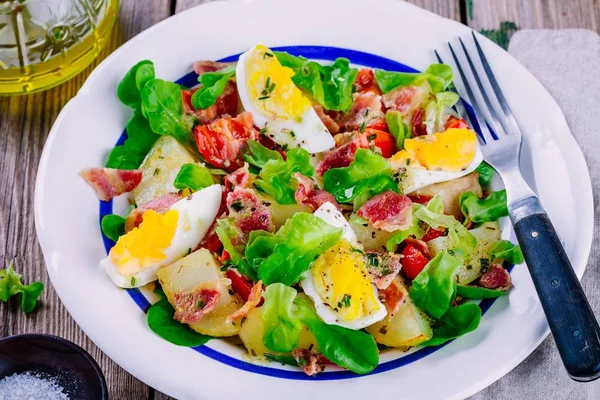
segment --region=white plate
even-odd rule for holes
[[[38,172],[35,201],[36,227],[52,283],[69,312],[91,339],[110,357],[146,384],[180,399],[220,398],[237,400],[246,397],[304,399],[313,397],[423,399],[463,398],[477,392],[507,373],[535,349],[548,333],[547,323],[525,266],[513,268],[514,290],[493,304],[477,330],[436,351],[432,349],[397,360],[399,353],[386,354],[377,373],[361,377],[344,372],[325,372],[317,381],[296,380],[304,375],[272,365],[266,368],[248,363],[236,347],[215,339],[199,351],[173,346],[148,330],[144,314],[126,291],[116,288],[96,265],[106,255],[99,228],[98,200],[77,173],[85,167],[102,165],[132,112],[120,104],[115,94],[116,85],[127,70],[142,58],[154,60],[159,78],[176,80],[188,73],[194,60],[224,58],[241,52],[260,42],[273,46],[317,45],[318,55],[332,55],[344,50],[328,50],[324,53],[321,45],[366,52],[350,54],[353,62],[367,64],[396,61],[421,70],[434,61],[431,50],[444,47],[447,39],[470,34],[470,29],[400,1],[303,0],[295,1],[215,2],[183,12],[147,30],[117,50],[94,71],[76,97],[61,112],[46,143]],[[529,72],[499,47],[482,38],[482,43],[526,137],[521,165],[526,178],[534,186],[560,234],[579,278],[583,274],[592,241],[593,214],[591,184],[585,162],[556,103]],[[135,296],[143,306],[146,300]]]

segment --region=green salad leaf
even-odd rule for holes
[[[297,183],[294,175],[297,171],[307,176],[312,176],[314,172],[314,168],[310,162],[310,154],[305,150],[301,148],[293,148],[288,151],[286,160],[274,158],[266,162],[259,174],[260,179],[257,179],[254,183],[257,188],[267,193],[273,197],[277,203],[284,205],[289,204],[297,204],[294,197]]]
[[[263,341],[265,346],[269,349],[278,352],[289,352],[298,347],[299,338],[302,326],[299,320],[293,315],[292,311],[293,303],[297,293],[295,289],[284,285],[280,283],[275,283],[268,286],[264,293],[264,311],[262,317],[264,324],[264,332]]]
[[[184,111],[180,86],[175,83],[166,81],[159,79],[154,79],[147,82],[141,91],[141,109],[144,116],[148,121],[153,132],[159,135],[166,135],[171,136],[183,144],[187,144],[193,141],[192,129],[193,125],[193,121]]]
[[[44,288],[44,284],[41,282],[34,282],[28,285],[24,285],[21,281],[22,276],[14,270],[14,262],[11,261],[7,269],[0,270],[0,301],[4,302],[8,302],[9,298],[18,294],[21,294],[21,308],[23,312],[28,313],[33,311],[37,305],[38,299]]]
[[[524,260],[523,254],[519,245],[515,245],[507,240],[502,240],[494,246],[490,252],[491,258],[494,259],[498,258],[503,260],[511,264],[521,264]]]
[[[385,115],[389,131],[394,137],[396,141],[397,149],[401,151],[404,147],[404,140],[411,138],[411,134],[410,130],[407,125],[403,122],[402,118],[402,114],[398,111],[392,110],[388,110]]]
[[[201,346],[208,342],[212,337],[204,335],[194,331],[188,326],[177,321],[173,317],[175,311],[165,296],[149,308],[147,312],[147,322],[150,329],[162,338],[178,346],[191,347]]]
[[[190,163],[185,163],[180,169],[174,181],[174,187],[181,190],[185,189],[189,189],[194,192],[210,186],[214,185],[213,178],[209,171],[206,167]]]
[[[279,61],[283,66],[291,68],[295,74],[292,78],[294,84],[307,93],[327,110],[343,111],[344,112],[348,111],[352,105],[353,84],[358,74],[358,70],[351,67],[348,59],[342,58],[336,59],[332,65],[324,66],[314,61],[310,61],[303,57],[297,57],[284,52],[274,52]]]
[[[476,329],[480,322],[482,314],[481,309],[477,304],[467,303],[461,305],[449,308],[441,318],[440,325],[434,329],[432,338],[421,345],[425,346],[437,346],[463,335]]]
[[[358,149],[355,154],[355,160],[347,167],[330,169],[324,175],[324,189],[335,196],[337,201],[341,203],[346,203],[351,202],[357,198],[363,203],[373,196],[388,190],[398,192],[398,186],[393,177],[393,172],[386,159],[369,150],[363,149]]]
[[[155,143],[159,136],[153,132],[148,122],[142,114],[140,110],[136,109],[133,116],[129,121],[126,127],[127,138],[123,144],[118,146],[114,147],[109,155],[106,166],[109,168],[130,170],[139,168],[145,157]]]
[[[271,160],[276,161],[284,161],[280,153],[276,151],[268,149],[259,142],[254,140],[248,140],[242,148],[242,156],[247,163],[261,169]]]
[[[212,72],[206,72],[199,76],[198,81],[203,85],[196,91],[195,91],[191,98],[192,105],[197,109],[205,109],[213,105],[217,99],[224,91],[228,82],[235,74],[235,66],[229,66],[220,71]]]
[[[230,255],[231,262],[235,265],[239,272],[245,275],[256,282],[258,279],[256,271],[250,266],[243,256],[244,252],[243,245],[234,245],[232,242],[232,238],[238,238],[240,234],[235,225],[233,218],[221,218],[216,221],[216,227],[215,231],[220,241],[222,242],[224,250]]]
[[[125,233],[125,226],[126,218],[115,214],[108,214],[103,217],[101,223],[101,228],[104,235],[110,239],[115,242]]]
[[[506,190],[502,190],[491,193],[486,199],[480,199],[472,192],[468,192],[461,194],[459,201],[461,210],[467,219],[475,223],[496,221],[501,217],[508,216],[508,212]]]
[[[141,101],[141,92],[145,84],[149,81],[155,78],[154,64],[148,60],[142,60],[135,65],[127,72],[118,85],[117,90],[117,95],[122,103],[132,108],[136,109],[140,107]]]
[[[468,299],[483,299],[496,298],[507,294],[507,291],[503,291],[474,286],[469,286],[457,285],[457,294],[463,298]]]
[[[409,292],[411,298],[414,302],[416,306],[425,311],[436,318],[441,318],[450,307],[456,296],[456,274],[463,263],[458,259],[451,255],[446,251],[442,251],[435,256],[424,268],[414,280]]]
[[[314,215],[302,212],[296,213],[274,234],[263,231],[250,236],[247,248],[245,253],[247,261],[258,271],[258,276],[266,286],[278,282],[290,286],[297,282],[303,273],[309,269],[311,264],[318,256],[338,242],[342,235],[342,229],[333,227]]]
[[[413,73],[389,71],[378,69],[374,71],[377,83],[383,93],[387,93],[399,87],[418,85],[427,80],[431,89],[434,94],[444,91],[452,84],[453,74],[451,67],[444,64],[431,64],[424,72],[418,73]]]
[[[479,178],[478,180],[480,185],[484,186],[488,185],[491,181],[495,173],[495,169],[488,164],[484,161],[482,161],[479,166],[475,169],[475,172],[479,173]]]
[[[370,372],[377,367],[379,360],[377,345],[373,337],[365,332],[353,330],[339,326],[326,324],[319,318],[311,304],[305,298],[297,297],[294,302],[297,307],[296,316],[308,329],[314,336],[321,351],[326,358],[336,364],[344,368],[359,374],[365,374]]]
[[[445,131],[445,124],[451,112],[452,108],[459,100],[459,96],[455,92],[447,91],[445,92],[440,92],[436,94],[434,99],[427,104],[425,111],[425,118],[424,123],[429,133]]]

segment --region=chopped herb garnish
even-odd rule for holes
[[[274,55],[272,53],[266,52],[263,55],[263,59],[265,59],[267,57],[273,57]]]
[[[262,96],[257,100],[263,100],[268,99],[275,89],[276,85],[275,83],[271,81],[271,77],[267,77],[265,84],[265,86],[261,93]]]
[[[264,128],[261,128],[259,132],[259,133],[264,135],[265,134],[269,131],[268,130],[265,126]]]
[[[368,138],[369,141],[375,140],[377,136],[376,134],[371,134],[373,135],[369,135]]]
[[[295,138],[296,136],[296,134],[292,131],[290,131],[290,134],[292,138]]]
[[[409,166],[411,161],[412,160],[408,159],[406,161],[406,166]]]
[[[231,204],[231,208],[235,211],[238,212],[242,210],[244,208],[241,202],[240,201],[236,201]]]
[[[204,300],[201,299],[200,301],[199,299],[196,305],[196,306],[198,310],[202,310],[205,305],[205,304]]]
[[[351,297],[352,296],[348,294],[344,294],[343,299],[342,297],[342,302],[344,307],[350,307]]]
[[[133,286],[131,287],[135,286],[136,282],[136,278],[132,276],[130,282],[130,286]]]
[[[486,258],[481,258],[480,260],[481,268],[483,269],[488,267],[490,263],[490,260]]]
[[[283,152],[284,151],[287,151],[289,147],[288,144],[284,144],[282,147]]]
[[[156,176],[160,174],[160,170],[159,168],[155,168],[154,173],[153,171],[153,176]]]
[[[362,123],[360,130],[361,133],[365,131],[366,127],[366,121]]]
[[[373,253],[368,253],[370,254],[366,254],[366,255],[369,265],[376,267],[380,266],[379,265],[379,260],[378,255]]]

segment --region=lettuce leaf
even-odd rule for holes
[[[491,181],[495,173],[495,169],[488,164],[484,161],[482,161],[479,166],[474,171],[479,173],[479,178],[478,180],[480,185],[484,186],[488,185]]]
[[[310,154],[305,150],[301,148],[293,148],[287,152],[287,158],[284,162],[282,158],[274,158],[266,162],[259,174],[260,179],[255,181],[255,185],[258,189],[271,195],[278,203],[283,205],[296,203],[294,198],[297,182],[293,176],[297,171],[307,176],[312,176],[314,172],[314,168],[310,162]]]
[[[262,231],[250,236],[247,248],[245,253],[247,261],[258,271],[258,277],[267,285],[279,282],[289,286],[297,282],[303,273],[309,269],[313,261],[321,254],[339,241],[342,235],[342,229],[333,227],[314,215],[302,212],[298,212],[291,218],[274,234]]]
[[[348,203],[358,198],[358,203],[363,203],[373,196],[388,190],[398,192],[398,186],[393,177],[393,172],[386,159],[369,150],[363,149],[358,149],[355,154],[355,160],[347,167],[330,169],[324,175],[324,189],[335,196],[337,201],[341,203]],[[360,205],[355,202],[355,208]]]
[[[306,298],[297,297],[294,303],[297,307],[295,314],[299,320],[303,323],[314,336],[321,351],[326,358],[337,365],[354,372],[358,374],[365,374],[371,372],[379,364],[379,356],[376,342],[372,336],[364,332],[353,330],[339,326],[325,324],[318,316],[313,307]]]
[[[174,181],[174,187],[181,190],[188,189],[192,190],[194,192],[213,185],[214,183],[212,176],[206,167],[190,163],[185,163],[180,169]]]
[[[437,132],[441,132],[445,130],[445,124],[452,112],[452,107],[458,102],[459,98],[458,94],[450,91],[442,92],[436,94],[434,99],[428,103],[425,109],[425,117],[424,124],[429,134]]]
[[[258,281],[257,273],[248,263],[243,257],[244,251],[243,245],[235,246],[232,242],[232,238],[236,238],[240,236],[240,232],[238,231],[232,218],[223,218],[216,221],[216,227],[215,231],[223,245],[224,250],[229,254],[232,264],[243,274],[255,281]]]
[[[481,309],[477,304],[469,303],[449,308],[445,314],[441,318],[440,325],[434,329],[432,338],[421,345],[425,346],[437,346],[463,335],[476,329],[480,322],[482,314]]]
[[[103,217],[101,223],[101,227],[102,231],[106,237],[115,242],[125,233],[125,226],[126,218],[115,214],[108,214]]]
[[[511,264],[519,264],[523,262],[524,258],[521,249],[519,245],[515,245],[507,240],[502,240],[495,245],[490,251],[490,255],[492,259],[502,259],[507,262]]]
[[[289,352],[298,347],[299,338],[302,327],[301,323],[292,313],[293,302],[297,294],[296,290],[280,283],[275,283],[268,286],[264,294],[264,311],[262,317],[264,324],[264,332],[263,341],[265,346],[269,349],[278,352]]]
[[[193,142],[193,137],[192,133],[193,121],[184,111],[180,86],[175,83],[166,81],[159,79],[154,79],[147,82],[141,91],[141,110],[144,116],[148,121],[153,132],[159,135],[166,135],[171,136],[183,144],[188,144]]]
[[[467,219],[475,223],[497,221],[500,217],[508,216],[507,199],[506,190],[502,190],[491,193],[486,199],[480,199],[472,192],[468,192],[461,194],[459,201],[461,210]]]
[[[450,307],[456,296],[456,274],[463,263],[458,259],[451,255],[446,251],[442,251],[435,256],[424,268],[414,280],[409,292],[410,297],[414,302],[416,306],[438,319],[442,317]]]
[[[154,79],[155,77],[155,71],[153,61],[146,60],[142,60],[135,65],[127,72],[118,85],[117,90],[117,96],[123,104],[135,109],[139,108],[141,104],[141,92],[146,83]]]
[[[434,94],[444,91],[452,84],[453,74],[451,67],[444,64],[431,64],[424,72],[418,73],[414,73],[387,71],[379,69],[375,69],[375,78],[379,87],[383,93],[387,93],[399,87],[418,85],[427,80],[431,89]]]
[[[242,155],[245,161],[254,166],[262,169],[270,160],[279,161],[284,161],[280,153],[276,151],[268,149],[259,142],[254,140],[247,140],[245,144],[242,149]]]
[[[404,140],[411,138],[411,134],[410,130],[407,125],[403,122],[401,113],[395,110],[391,110],[386,112],[385,116],[389,131],[394,137],[396,141],[397,149],[401,151],[404,147]]]
[[[352,99],[353,85],[359,70],[350,67],[349,59],[341,58],[336,59],[332,65],[324,66],[314,61],[310,61],[303,57],[297,57],[285,52],[274,52],[280,63],[284,66],[292,69],[295,73],[292,79],[297,86],[308,94],[326,109],[346,112],[351,108],[353,100]]]
[[[196,91],[195,91],[191,98],[191,102],[195,109],[205,109],[213,105],[217,99],[224,91],[228,82],[235,74],[235,66],[225,67],[223,70],[212,72],[208,72],[204,73],[198,77],[198,81],[203,85]]]
[[[496,298],[507,294],[507,291],[503,291],[474,286],[469,286],[457,285],[457,294],[463,298],[468,299],[481,299]]]

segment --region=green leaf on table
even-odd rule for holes
[[[118,241],[119,237],[125,234],[125,226],[126,218],[115,214],[108,214],[103,217],[101,223],[101,228],[104,235],[114,242]]]
[[[159,135],[164,135],[171,136],[183,144],[188,144],[193,142],[193,137],[192,133],[193,121],[184,111],[180,86],[175,83],[166,81],[159,79],[153,79],[145,84],[141,92],[141,109],[144,116],[148,121],[153,132]]]
[[[445,64],[431,64],[425,71],[418,73],[414,73],[390,71],[375,69],[375,78],[378,85],[383,93],[387,93],[399,87],[416,86],[427,81],[431,89],[434,94],[445,91],[452,83],[453,79],[453,73],[451,67]]]
[[[281,155],[278,151],[271,150],[264,146],[259,142],[255,140],[248,140],[242,148],[242,155],[243,159],[251,165],[261,169],[271,160],[276,161],[284,161]]]
[[[488,185],[491,181],[495,173],[495,169],[488,164],[484,161],[482,161],[479,166],[475,169],[475,172],[479,173],[479,176],[478,180],[480,185],[484,186]]]
[[[24,285],[21,281],[22,276],[14,270],[14,262],[11,261],[7,269],[0,270],[0,301],[7,302],[10,297],[20,294],[21,296],[21,308],[23,312],[28,313],[35,309],[39,297],[43,291],[45,285],[41,282],[34,282],[28,285]]]
[[[507,240],[501,240],[490,250],[490,255],[492,259],[502,259],[507,262],[511,264],[521,264],[524,260],[523,254],[519,245],[515,245]]]
[[[390,190],[398,192],[398,185],[393,178],[393,172],[386,159],[370,150],[362,149],[358,149],[355,154],[355,160],[347,167],[330,169],[324,175],[324,189],[335,196],[337,201],[341,203],[346,203],[354,201],[355,210],[370,198],[377,194]]]
[[[438,346],[450,340],[454,339],[474,330],[479,326],[482,314],[481,309],[477,304],[467,303],[461,305],[449,308],[441,318],[439,326],[434,329],[432,338],[421,344],[424,346]]]
[[[308,94],[326,109],[346,112],[351,108],[352,102],[353,84],[358,74],[358,69],[350,67],[349,59],[342,58],[338,58],[330,65],[324,66],[314,61],[311,61],[303,57],[297,57],[284,52],[274,52],[277,58],[282,65],[292,69],[295,73],[292,79],[295,85]]]
[[[457,285],[457,294],[463,298],[468,299],[483,299],[496,298],[507,294],[507,291],[503,291],[474,286],[469,286]]]
[[[195,91],[191,98],[192,105],[197,109],[205,109],[213,105],[218,97],[224,92],[228,82],[235,74],[235,66],[229,66],[220,71],[212,72],[206,72],[199,76],[198,80],[202,85],[199,89]]]
[[[287,152],[285,161],[281,158],[274,156],[264,164],[259,174],[259,179],[255,180],[254,185],[260,190],[272,196],[278,204],[286,205],[289,204],[297,204],[294,197],[298,180],[293,176],[297,172],[309,177],[313,175],[314,169],[310,162],[310,154],[305,150],[301,148],[293,148]]]
[[[117,95],[122,103],[132,108],[136,109],[140,107],[141,101],[141,97],[140,93],[147,82],[155,78],[154,64],[148,60],[142,60],[135,65],[127,72],[118,85],[117,90]]]
[[[165,296],[149,308],[147,314],[147,322],[150,329],[162,338],[178,346],[193,347],[204,345],[211,337],[194,331],[187,325],[181,323],[173,319],[175,311]]]
[[[296,290],[280,283],[275,283],[268,286],[264,293],[264,311],[262,317],[264,324],[264,332],[263,341],[265,346],[269,349],[278,352],[290,352],[298,346],[299,339],[302,326],[300,322],[292,313],[293,302],[297,294]]]
[[[483,36],[485,36],[496,43],[507,51],[511,36],[518,30],[518,28],[514,21],[501,21],[500,24],[499,29],[483,29],[479,31]]]
[[[389,131],[394,137],[396,141],[396,145],[398,150],[402,150],[404,147],[404,140],[411,138],[411,134],[410,130],[407,125],[403,121],[402,114],[398,111],[392,110],[388,110],[385,115],[387,124]]]
[[[342,234],[342,229],[333,227],[314,215],[302,212],[298,212],[283,225],[276,234],[263,231],[255,231],[251,233],[245,253],[247,261],[258,271],[258,277],[267,285],[279,282],[289,286],[297,282],[303,273],[309,269],[313,261],[322,253],[340,241]]]
[[[506,190],[502,190],[500,191],[493,192],[486,198],[480,199],[472,192],[466,192],[462,194],[459,199],[460,207],[462,212],[467,219],[475,223],[497,221],[500,217],[508,216],[508,212]]]
[[[180,169],[174,181],[174,187],[180,190],[189,189],[194,192],[198,191],[204,188],[214,185],[214,181],[212,176],[206,167],[191,163],[185,163]]]
[[[127,138],[123,144],[118,146],[114,147],[109,155],[106,167],[110,168],[130,170],[139,168],[139,167],[159,136],[153,132],[148,122],[138,108],[126,126]]]
[[[416,306],[425,311],[435,318],[441,318],[450,307],[456,296],[456,275],[462,263],[459,259],[451,255],[446,251],[442,251],[435,256],[424,268],[414,280],[409,292],[409,294]]]
[[[314,309],[307,299],[298,296],[294,302],[297,307],[296,314],[298,318],[308,329],[314,336],[321,351],[326,358],[337,365],[354,372],[358,374],[367,374],[377,367],[379,360],[379,356],[376,342],[372,336],[361,331],[353,330],[339,326],[326,324],[319,318]]]

